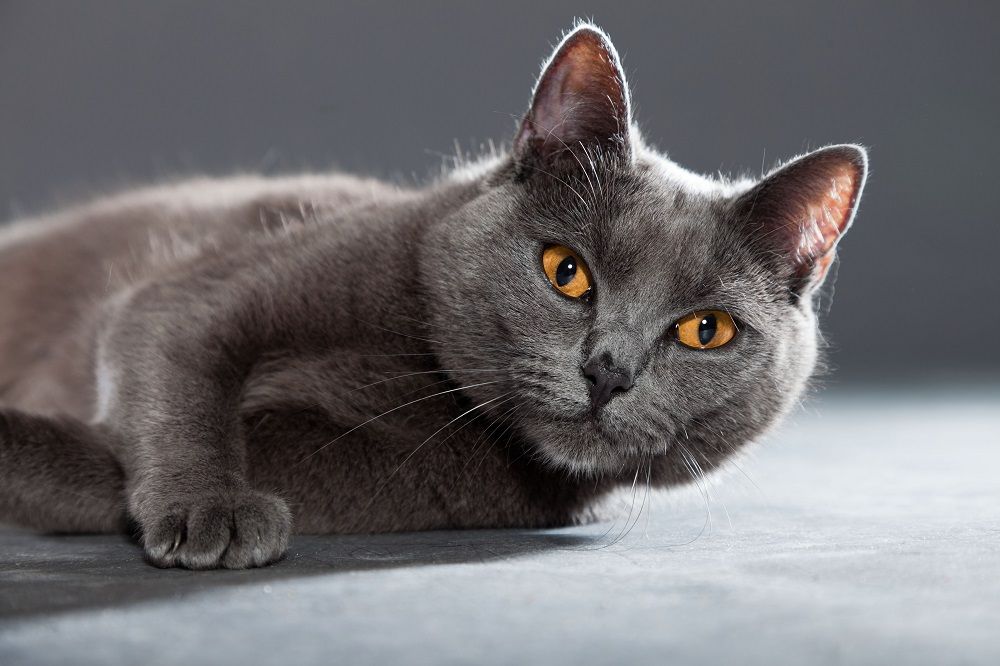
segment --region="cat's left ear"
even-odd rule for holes
[[[781,258],[789,270],[793,292],[804,293],[822,282],[835,255],[836,245],[853,221],[867,177],[868,163],[867,153],[861,146],[846,144],[826,147],[795,159],[773,171],[735,201],[735,214],[740,224],[744,224],[754,244]]]
[[[582,148],[596,147],[598,153],[631,157],[630,127],[631,117],[629,93],[617,52],[605,33],[595,26],[584,23],[568,34],[557,47],[545,66],[534,90],[531,107],[522,121],[514,142],[514,156],[521,163],[536,161],[548,162],[569,156]]]

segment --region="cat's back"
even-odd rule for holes
[[[130,285],[195,259],[204,248],[227,250],[307,224],[317,218],[350,220],[346,212],[397,195],[399,189],[386,183],[339,174],[271,178],[244,175],[227,179],[203,178],[168,185],[130,190],[44,216],[18,221],[0,228],[0,403],[40,412],[61,412],[87,419],[93,407],[93,342],[103,306]]]

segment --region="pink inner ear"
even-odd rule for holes
[[[542,98],[536,106],[535,124],[538,131],[559,136],[568,141],[585,138],[587,133],[595,129],[587,125],[593,116],[597,116],[597,126],[609,121],[614,122],[617,114],[621,113],[626,103],[623,98],[623,84],[618,78],[616,66],[598,38],[586,34],[591,39],[583,39],[565,50],[551,66],[551,78],[540,92]]]
[[[795,258],[796,262],[803,266],[815,264],[819,275],[825,274],[834,256],[832,251],[841,235],[846,231],[853,207],[856,188],[856,176],[854,170],[849,166],[838,168],[830,179],[829,185],[820,196],[808,205],[801,227]]]
[[[515,140],[515,149],[533,148],[548,154],[557,153],[580,142],[617,145],[622,138],[627,138],[630,119],[628,91],[613,48],[602,33],[590,28],[581,28],[566,37],[550,60],[537,85],[532,103]]]

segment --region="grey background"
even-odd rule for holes
[[[996,387],[959,387],[938,380],[1000,379],[997,255],[1000,225],[995,208],[995,156],[1000,154],[999,3],[623,2],[394,3],[0,0],[0,219],[35,212],[89,193],[181,174],[338,167],[413,182],[433,175],[457,142],[467,150],[490,138],[509,140],[542,58],[574,16],[591,16],[608,29],[622,53],[646,134],[679,162],[698,171],[757,171],[779,159],[828,142],[859,141],[871,146],[874,169],[858,223],[842,246],[842,264],[827,326],[839,385],[798,411],[750,457],[731,467],[722,483],[620,499],[614,521],[556,531],[436,532],[409,535],[298,537],[281,565],[253,572],[156,570],[142,563],[138,546],[118,536],[50,536],[0,527],[0,663],[522,663],[700,663],[782,664],[1000,663],[1000,568]],[[915,390],[862,386],[906,382]]]
[[[505,2],[496,4],[425,2],[37,2],[0,0],[0,217],[9,218],[47,208],[69,197],[177,174],[255,169],[270,172],[332,166],[409,181],[433,175],[457,143],[467,150],[490,138],[509,140],[543,56],[575,16],[592,17],[609,31],[621,51],[638,106],[637,116],[649,138],[682,164],[699,171],[759,171],[776,160],[828,142],[859,141],[872,148],[873,170],[858,222],[843,246],[834,304],[826,329],[833,347],[834,382],[994,377],[1000,373],[997,255],[1000,228],[995,201],[995,156],[999,154],[998,3],[742,2]]]

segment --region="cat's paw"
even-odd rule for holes
[[[280,559],[286,550],[292,523],[291,513],[284,501],[272,495],[254,491],[249,491],[231,496],[199,496],[171,504],[166,511],[142,521],[144,550],[148,562],[160,568],[177,567],[196,569],[228,568],[240,569],[264,566]]]

